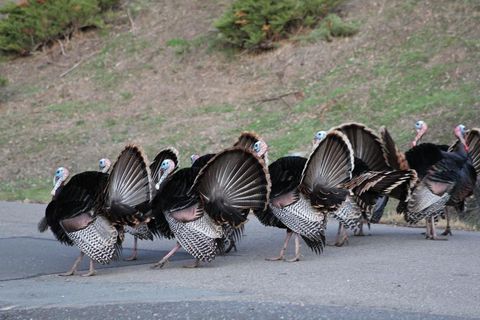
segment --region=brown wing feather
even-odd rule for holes
[[[365,173],[353,179],[345,184],[346,187],[352,190],[354,194],[364,202],[370,205],[374,205],[379,196],[386,195],[402,200],[409,198],[413,187],[415,186],[418,180],[416,172],[413,170],[399,170],[395,171],[387,171],[379,172],[373,171]]]
[[[382,141],[382,147],[384,155],[385,160],[390,167],[395,170],[408,170],[409,168],[408,163],[406,159],[404,154],[398,150],[393,139],[388,131],[384,125],[379,129]]]

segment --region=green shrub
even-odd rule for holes
[[[306,35],[303,35],[295,37],[295,40],[303,41],[308,42],[315,42],[319,40],[331,41],[333,37],[345,37],[355,35],[358,31],[358,26],[354,23],[350,23],[343,21],[340,17],[335,14],[329,14],[322,20],[316,28]]]
[[[292,31],[301,26],[311,27],[317,24],[321,18],[326,16],[331,10],[341,2],[341,0],[307,0],[303,1],[287,0],[236,0],[224,15],[213,24],[220,32],[221,39],[225,42],[235,47],[252,50],[272,48],[274,41],[284,38]]]
[[[2,76],[0,76],[0,87],[4,87],[8,84],[8,80]]]
[[[0,19],[0,51],[7,52],[12,52],[20,54],[27,54],[39,47],[49,42],[62,37],[67,37],[74,31],[80,28],[91,26],[101,27],[103,23],[100,13],[114,5],[119,0],[24,0],[19,4],[13,3],[9,3],[0,9],[0,14],[5,15],[4,19]]]

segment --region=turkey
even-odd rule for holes
[[[171,176],[160,189],[152,202],[152,211],[158,232],[169,238],[175,237],[177,243],[173,249],[151,268],[161,268],[167,263],[169,259],[181,246],[195,258],[195,263],[189,267],[197,267],[200,261],[209,262],[215,258],[218,246],[222,246],[223,229],[222,225],[226,223],[235,228],[245,223],[250,210],[263,210],[268,202],[270,190],[270,183],[267,169],[262,161],[251,152],[237,148],[232,148],[219,153],[214,156],[200,169],[193,167],[181,169]]]
[[[464,148],[461,142],[466,131],[464,125],[456,126],[455,133],[458,139],[452,146],[440,145],[429,143],[418,144],[418,142],[425,133],[428,127],[425,122],[420,120],[416,122],[415,127],[417,134],[412,143],[413,147],[403,154],[397,148],[387,129],[383,126],[380,130],[387,161],[391,167],[402,169],[411,168],[416,170],[420,179],[425,178],[430,167],[438,161],[446,157],[455,157],[454,153],[460,154],[464,153]],[[458,197],[454,197],[454,199],[447,201],[449,206],[454,206],[458,212],[463,210],[463,200],[459,202]],[[441,235],[446,235],[451,234],[449,223],[449,217],[447,207],[441,205],[441,201],[437,204],[444,208],[442,213],[447,217],[447,226],[445,231]],[[407,202],[402,200],[397,208],[397,212],[401,214],[407,214]],[[433,238],[437,239],[439,237],[427,233],[425,238],[429,239]],[[428,219],[427,224],[431,224],[431,219]],[[378,216],[381,217],[382,212],[378,212]],[[435,219],[438,215],[436,211],[434,217]],[[429,226],[429,230],[435,230]],[[464,156],[462,161],[467,160]],[[446,152],[447,149],[453,152]]]
[[[436,236],[434,220],[444,211],[446,206],[450,205],[463,210],[465,199],[472,194],[477,178],[476,169],[473,164],[477,162],[479,144],[473,132],[470,147],[464,139],[464,126],[458,125],[454,131],[462,146],[451,152],[442,151],[438,146],[427,143],[420,144],[405,153],[406,160],[410,167],[416,170],[421,180],[413,191],[412,198],[399,204],[407,222],[416,223],[422,219],[426,219],[427,223],[426,238],[434,240],[447,240]],[[471,148],[472,153],[468,152]]]
[[[285,260],[285,254],[290,238],[295,234],[295,256],[287,261],[294,262],[300,259],[300,236],[313,251],[319,255],[323,250],[325,245],[325,232],[327,221],[327,214],[339,210],[347,210],[354,204],[347,199],[348,191],[338,187],[350,179],[353,168],[353,151],[349,142],[345,135],[338,131],[331,131],[317,145],[308,159],[295,156],[290,156],[279,158],[268,167],[272,183],[271,201],[266,211],[256,210],[255,214],[263,225],[287,229],[286,237],[279,256],[266,259],[272,261]],[[260,154],[268,149],[263,141],[256,141],[252,147]]]
[[[352,146],[354,154],[354,168],[352,174],[354,178],[364,173],[370,171],[385,171],[390,169],[385,160],[382,148],[381,139],[369,128],[362,124],[356,123],[345,123],[332,129],[337,130],[345,134],[349,140]],[[348,211],[353,215],[346,217],[340,217],[334,214],[334,216],[339,222],[339,228],[335,245],[340,246],[349,241],[345,228],[346,226],[355,229],[355,235],[363,236],[363,225],[366,221],[370,227],[373,208],[370,202],[366,207],[361,203],[357,203],[362,210],[358,211]],[[387,203],[387,197],[379,195],[379,199],[372,200],[377,207],[384,207]],[[318,141],[318,137],[319,133],[317,133],[314,140]],[[361,200],[357,196],[356,200]]]
[[[178,152],[175,148],[171,147],[162,150],[156,155],[150,166],[152,178],[152,200],[161,184],[164,180],[178,168]],[[134,237],[134,243],[132,255],[124,260],[132,261],[137,259],[138,249],[138,239],[143,240],[153,240],[154,235],[150,229],[154,226],[154,221],[150,221],[147,223],[143,223],[139,224],[134,227],[126,226],[125,231],[133,235]]]
[[[95,274],[93,260],[104,265],[118,257],[123,239],[123,233],[124,225],[134,226],[150,219],[141,209],[151,201],[151,180],[146,158],[140,148],[134,145],[127,145],[119,156],[110,174],[94,171],[88,171],[75,175],[65,184],[69,171],[62,167],[56,170],[54,180],[55,184],[52,193],[54,195],[45,212],[45,217],[41,219],[38,226],[40,233],[50,228],[57,239],[64,244],[77,246],[81,252],[70,270],[62,275],[69,276],[75,273],[80,262],[85,254],[90,257],[90,263],[89,272],[83,276],[91,276]]]
[[[242,223],[238,228],[234,228],[229,224],[227,223],[222,225],[223,229],[224,237],[223,239],[224,243],[223,250],[222,254],[228,254],[233,248],[236,252],[237,250],[236,244],[244,234],[244,226]],[[252,146],[255,142],[260,141],[256,144],[260,146],[263,140],[254,132],[242,132],[238,139],[233,145],[234,147],[238,148],[247,149],[253,152]],[[199,169],[203,167],[215,154],[210,153],[202,156],[195,154],[191,155],[192,167]],[[266,149],[261,158],[265,159],[266,153]],[[264,142],[262,143],[266,146]]]
[[[222,225],[224,237],[223,235],[223,251],[219,252],[221,254],[227,254],[233,249],[237,252],[236,242],[240,239],[243,234],[244,230],[244,224],[241,225],[237,228],[233,228],[230,224],[226,223]],[[197,169],[201,169],[215,154],[211,153],[210,154],[206,154],[202,156],[195,154],[191,155],[192,167]]]
[[[379,131],[380,133],[382,143],[382,147],[385,159],[389,167],[395,170],[406,170],[410,168],[407,159],[405,158],[405,154],[399,151],[385,126],[382,126]],[[412,146],[416,146],[420,141],[426,133],[428,129],[428,125],[422,120],[418,120],[415,124],[415,128],[416,134],[412,142]],[[384,206],[379,206],[375,208],[372,217],[372,222],[378,223],[383,215],[384,211]],[[440,149],[447,152],[448,146],[444,145],[435,145]],[[388,198],[385,199],[388,201]]]
[[[316,211],[305,197],[309,197],[312,192],[303,190],[307,190],[302,183],[302,174],[306,169],[307,159],[299,156],[288,156],[278,159],[269,166],[269,171],[272,182],[271,202],[266,211],[255,211],[256,216],[264,225],[287,229],[286,239],[279,256],[266,260],[284,260],[285,252],[291,237],[295,232],[295,256],[289,262],[298,261],[300,257],[300,235],[314,252],[321,253],[325,244],[325,238],[324,231],[326,222],[325,217],[325,210]],[[337,189],[332,187],[334,197],[344,197],[344,205],[337,211],[327,205],[327,209],[333,212],[345,221],[354,214],[360,212],[360,208],[356,205],[356,197],[363,199],[363,205],[382,194],[387,194],[393,189],[398,190],[391,185],[397,184],[398,188],[412,176],[412,172],[398,172],[392,173],[386,178],[378,177],[384,172],[372,172],[370,176],[358,181],[357,185],[352,183],[351,188],[359,192],[358,196],[353,194],[339,183]],[[331,142],[332,146],[328,147],[321,147],[315,157],[309,159],[320,159],[320,161],[310,161],[310,166],[314,168],[318,166],[326,177],[320,177],[321,183],[325,184],[329,173],[335,176],[335,172],[329,172],[330,166],[337,170],[342,170],[340,165],[335,168],[334,161],[342,157],[350,158],[341,152],[352,153],[349,141],[341,132],[335,131],[329,138],[336,142]],[[262,139],[254,134],[250,133],[241,136],[240,140],[244,142],[242,147],[250,147],[260,156],[265,157],[268,147]],[[314,151],[328,134],[321,131],[316,134],[314,142]],[[345,182],[349,181],[350,174],[353,169],[353,163],[345,173]],[[391,184],[378,183],[383,179]],[[373,190],[374,185],[378,187],[378,191]],[[299,209],[303,216],[298,214]],[[322,199],[328,202],[327,198]],[[299,225],[304,229],[299,229]]]
[[[426,122],[422,120],[418,120],[415,124],[415,130],[417,134],[416,135],[411,143],[413,147],[417,146],[420,141],[426,133],[428,129],[428,126]],[[450,146],[446,145],[436,144],[436,145],[440,150],[444,151],[448,151],[448,150]]]
[[[156,191],[159,187],[157,184],[164,173],[167,176],[176,170],[178,163],[178,151],[174,148],[170,147],[160,151],[156,156],[150,165],[150,169],[152,177],[152,184],[153,196],[155,195]],[[148,223],[141,223],[133,227],[126,225],[124,231],[134,236],[134,243],[131,256],[124,259],[124,260],[129,261],[137,260],[138,250],[138,239],[143,240],[153,240],[153,234],[149,228]],[[111,165],[111,161],[107,158],[102,158],[99,162],[99,168],[101,172],[108,173],[109,169]],[[162,169],[161,164],[167,159],[171,160],[164,163],[164,167]],[[152,225],[153,221],[149,224]]]
[[[412,142],[412,146],[415,147],[420,141],[428,130],[428,126],[425,121],[421,120],[420,120],[415,123],[415,129],[417,133],[413,141]],[[446,206],[443,214],[447,221],[447,225],[445,231],[441,234],[444,235],[452,235],[451,229],[450,226],[450,215],[448,211],[448,207]],[[442,151],[450,151],[453,146],[453,145],[450,146],[442,144],[434,144]]]

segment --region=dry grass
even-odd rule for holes
[[[397,214],[393,212],[389,212],[382,217],[381,224],[391,224],[400,226],[404,226],[420,228],[425,228],[425,223],[426,222],[422,221],[413,226],[407,223],[402,215]],[[452,217],[450,221],[450,226],[452,230],[461,230],[474,231],[478,231],[477,227],[459,219],[458,217]],[[440,219],[436,224],[437,229],[445,229],[446,225],[446,219]]]
[[[9,83],[0,89],[0,148],[0,199],[31,200],[46,201],[51,183],[51,174],[57,166],[65,165],[75,172],[96,168],[98,159],[106,156],[114,159],[125,143],[133,141],[142,145],[152,158],[160,148],[172,145],[181,151],[182,165],[187,165],[190,153],[213,152],[230,145],[242,130],[256,130],[270,143],[272,159],[293,151],[308,152],[313,133],[321,129],[327,129],[344,121],[361,121],[375,128],[386,124],[401,148],[406,149],[413,133],[412,125],[419,117],[430,123],[429,141],[447,143],[453,139],[450,128],[461,121],[471,127],[480,124],[480,64],[480,43],[477,30],[478,5],[468,1],[417,2],[400,0],[368,2],[357,0],[346,1],[339,14],[359,26],[359,33],[353,37],[307,43],[283,42],[278,49],[259,55],[235,54],[217,49],[210,25],[225,9],[230,1],[163,1],[135,0],[131,4],[135,27],[133,31],[124,11],[115,14],[115,23],[108,32],[92,31],[76,35],[65,47],[67,56],[63,56],[59,47],[24,58],[0,62],[0,74]],[[290,92],[300,93],[263,103],[263,99]],[[80,65],[64,76],[59,76],[76,64]]]

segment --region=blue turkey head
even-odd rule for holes
[[[109,169],[111,165],[111,161],[110,160],[106,158],[103,158],[99,160],[99,167],[100,171],[104,173],[108,172]]]
[[[63,167],[60,167],[56,169],[53,179],[53,184],[54,186],[51,192],[52,197],[54,195],[55,195],[57,190],[69,176],[69,170]]]
[[[162,161],[162,162],[159,169],[159,180],[155,185],[155,190],[159,190],[162,183],[175,168],[175,162],[170,159],[166,159]]]
[[[421,130],[425,124],[425,122],[421,120],[420,120],[416,122],[415,125],[415,129],[417,132]]]
[[[327,133],[326,131],[317,131],[315,135],[314,140],[319,141],[323,140],[326,137]]]
[[[427,124],[424,121],[420,120],[415,123],[415,129],[417,133],[413,141],[412,142],[412,146],[414,146],[415,147],[422,137],[426,132],[428,128]]]

